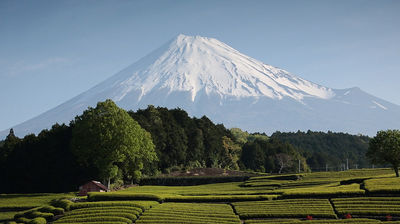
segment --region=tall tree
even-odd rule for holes
[[[377,163],[382,164],[389,163],[392,167],[395,172],[396,176],[399,177],[400,155],[400,130],[387,130],[385,131],[379,131],[375,137],[370,140],[369,147],[367,154],[367,156],[371,161],[371,162],[375,164]]]
[[[6,160],[7,158],[18,143],[20,143],[20,139],[19,138],[15,136],[13,129],[11,127],[10,131],[5,140],[2,147],[0,147],[0,164],[3,164]]]
[[[100,179],[108,180],[108,186],[112,178],[116,177],[119,169],[125,172],[125,176],[134,179],[139,178],[145,163],[151,163],[157,160],[150,134],[140,127],[138,123],[130,117],[126,111],[120,108],[111,100],[107,100],[104,102],[99,102],[95,108],[88,108],[81,116],[77,116],[71,124],[73,126],[72,135],[71,149],[79,162],[87,166],[94,166],[98,171]]]

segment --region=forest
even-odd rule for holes
[[[137,182],[140,177],[156,176],[162,173],[167,174],[173,171],[197,168],[214,167],[233,170],[241,170],[272,173],[289,173],[346,169],[348,159],[349,168],[359,168],[371,166],[364,155],[368,149],[369,137],[341,133],[305,132],[285,133],[277,132],[269,136],[264,133],[249,133],[238,128],[227,129],[223,124],[215,124],[205,116],[198,118],[189,116],[187,112],[179,108],[170,109],[151,106],[135,111],[127,111],[130,117],[143,129],[150,134],[155,153],[157,158],[140,166],[140,175],[136,178],[124,171],[126,166],[123,162],[116,162],[111,165],[117,169],[112,177],[112,182],[117,183]],[[81,132],[77,131],[79,122],[86,118],[82,114],[68,124],[55,124],[51,129],[42,131],[37,135],[31,134],[21,138],[16,137],[12,129],[6,139],[0,143],[0,178],[4,184],[0,185],[0,193],[57,192],[75,191],[80,184],[93,179],[102,179],[101,171],[96,164],[89,160],[83,162],[77,157],[75,145],[85,144],[82,139],[85,132],[85,126],[81,126]]]

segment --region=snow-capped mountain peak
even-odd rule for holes
[[[200,91],[204,91],[207,95],[216,94],[222,98],[229,97],[241,98],[246,97],[268,97],[274,99],[280,99],[288,97],[301,101],[305,97],[314,97],[328,99],[334,97],[334,92],[330,89],[297,77],[285,71],[266,64],[242,54],[231,47],[215,39],[198,36],[186,36],[181,34],[164,46],[144,58],[116,76],[121,78],[114,87],[121,89],[114,100],[121,101],[130,91],[140,90],[139,99],[155,90],[165,89],[169,93],[176,91],[185,91],[190,92],[191,100],[195,101],[196,97]]]

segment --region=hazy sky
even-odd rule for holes
[[[207,36],[217,38],[243,53],[266,63],[286,70],[308,80],[333,88],[345,88],[357,86],[367,92],[400,105],[400,0],[323,0],[251,1],[215,0],[210,1],[200,0],[119,1],[113,0],[105,1],[73,0],[59,1],[21,0],[0,0],[0,131],[11,127],[40,114],[79,94],[116,73],[152,51],[179,34]]]

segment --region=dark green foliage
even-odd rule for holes
[[[253,141],[249,141],[243,146],[242,150],[241,161],[245,167],[245,168],[255,170],[253,171],[266,172],[276,173],[285,172],[294,172],[298,171],[298,166],[296,162],[299,160],[302,162],[302,172],[307,171],[308,167],[304,160],[305,160],[299,153],[297,149],[288,143],[283,143],[276,139],[272,138],[268,140],[260,139],[256,139]]]
[[[137,170],[143,168],[142,172],[147,175],[153,175],[159,171],[170,172],[173,167],[185,168],[208,167],[218,167],[234,169],[238,167],[238,158],[240,154],[240,148],[236,145],[230,132],[222,125],[216,125],[206,117],[199,118],[190,118],[186,112],[180,109],[157,108],[150,106],[147,109],[129,113],[144,129],[151,133],[153,143],[159,159],[158,163],[145,162],[139,163],[134,159],[129,160],[113,161],[112,168],[118,167],[118,169],[108,169],[109,173],[115,174],[126,182],[130,181],[138,174]],[[0,172],[0,179],[8,184],[0,186],[0,193],[62,192],[76,191],[80,185],[89,180],[101,178],[99,167],[89,163],[78,163],[78,160],[71,150],[72,134],[77,122],[72,122],[70,126],[56,124],[49,130],[44,130],[37,136],[30,134],[21,139],[15,137],[12,131],[0,148],[0,169],[7,172]]]
[[[10,129],[9,135],[7,136],[5,140],[0,142],[0,165],[4,163],[17,145],[20,143],[20,139],[19,138],[15,136],[13,129]]]
[[[107,100],[103,102],[99,102],[95,108],[89,108],[83,112],[82,116],[77,116],[73,122],[71,145],[71,150],[79,163],[88,168],[95,168],[98,174],[97,178],[104,180],[108,180],[108,185],[110,185],[110,179],[118,177],[119,172],[126,179],[132,181],[140,179],[144,164],[151,164],[157,160],[152,140],[150,134],[140,127],[140,125],[133,119],[129,115],[126,111],[120,108],[111,100]]]
[[[4,163],[0,163],[0,167],[4,172],[0,172],[0,178],[5,184],[0,184],[0,193],[20,193],[43,192],[64,192],[75,191],[79,185],[93,175],[90,169],[83,169],[76,161],[69,148],[71,137],[71,127],[64,125],[55,124],[50,130],[44,130],[37,136],[32,134],[26,136],[22,139],[16,140],[17,144],[14,144],[14,146]]]
[[[178,108],[169,110],[167,108],[150,106],[146,109],[135,112],[131,111],[129,113],[144,129],[151,133],[153,141],[156,146],[156,151],[159,158],[159,163],[158,168],[162,171],[166,172],[172,167],[181,166],[190,167],[195,166],[212,167],[233,168],[237,168],[237,158],[235,161],[235,155],[237,150],[228,150],[233,147],[224,147],[223,137],[228,144],[235,146],[229,140],[233,139],[232,134],[221,124],[216,125],[206,117],[199,118],[190,118],[186,112]],[[153,170],[150,167],[149,171]]]
[[[349,168],[364,168],[371,167],[365,155],[367,151],[370,138],[367,136],[357,135],[353,135],[342,133],[334,133],[329,131],[328,133],[307,131],[308,132],[299,132],[288,132],[290,133],[275,132],[270,138],[276,138],[284,142],[287,142],[302,150],[308,164],[312,171],[325,171],[328,164],[328,170],[340,170],[343,163],[345,163],[347,158],[349,159]]]
[[[395,172],[397,177],[399,177],[400,157],[400,130],[389,130],[385,131],[379,131],[375,137],[371,139],[368,150],[367,155],[373,163],[384,164],[390,164]]]

